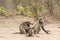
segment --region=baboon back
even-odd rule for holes
[[[27,33],[27,32],[29,28],[31,23],[28,21],[21,23],[19,27],[20,34],[22,31],[23,33]]]

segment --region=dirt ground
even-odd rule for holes
[[[46,34],[45,32],[41,30],[40,33],[35,35],[31,37],[27,37],[26,34],[19,34],[19,30],[18,29],[19,25],[23,20],[28,21],[26,20],[33,21],[27,18],[21,17],[20,18],[16,18],[8,19],[1,19],[0,17],[0,40],[60,40],[60,23],[54,23],[45,25],[45,28],[47,31],[48,29],[50,34]]]

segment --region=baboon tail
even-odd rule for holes
[[[43,31],[47,34],[49,34],[44,28],[44,26],[41,27]]]

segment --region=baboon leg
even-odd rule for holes
[[[41,27],[43,31],[47,34],[49,34],[44,28],[44,26]]]
[[[39,33],[41,29],[35,28],[37,29],[32,29],[34,30],[34,34],[39,34]]]
[[[37,32],[38,31],[34,30],[34,34],[37,34]]]
[[[22,34],[26,34],[26,30],[25,32],[24,27],[21,31],[20,29],[20,33]]]
[[[33,33],[37,34],[40,33],[38,31],[38,30]]]
[[[39,34],[40,30],[37,30],[37,34]]]
[[[35,34],[38,34],[38,30],[37,31],[36,29]]]

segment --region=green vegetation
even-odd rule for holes
[[[16,15],[16,16],[19,15],[23,15],[31,17],[38,18],[42,15],[46,16],[47,15],[51,17],[52,16],[56,16],[54,17],[60,16],[60,1],[58,0],[43,0],[45,1],[41,0],[0,0],[1,3],[0,8],[0,16],[6,16],[13,15],[11,16]],[[58,13],[58,14],[57,15],[57,13]]]
[[[2,6],[0,6],[0,15],[2,16],[6,16],[7,14],[7,10],[6,12]]]

